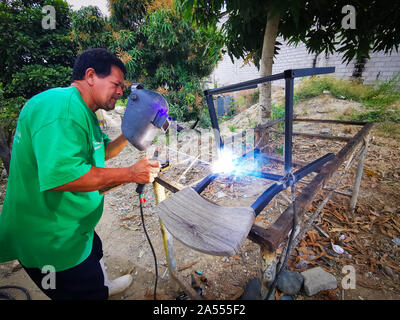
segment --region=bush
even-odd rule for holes
[[[191,81],[183,85],[180,90],[176,91],[174,90],[168,91],[159,89],[160,94],[164,92],[164,95],[169,104],[169,115],[175,118],[180,121],[188,121],[197,119],[203,111],[206,106],[205,105],[203,91],[200,86],[199,82]]]
[[[92,18],[96,21],[103,18],[98,14],[98,10],[82,8],[76,18],[90,21],[84,22],[74,21],[74,34],[78,36],[77,40],[83,50],[88,45],[96,44],[96,39],[104,39],[104,44],[109,43],[108,49],[114,52],[124,63],[127,69],[126,80],[127,89],[133,81],[141,83],[148,89],[155,90],[164,95],[170,106],[170,115],[180,121],[190,121],[198,118],[203,119],[202,113],[205,109],[205,105],[201,80],[210,74],[216,63],[221,58],[222,37],[218,31],[212,28],[206,28],[196,29],[186,22],[171,9],[160,9],[153,11],[142,12],[147,6],[146,1],[141,1],[136,4],[140,7],[139,17],[126,15],[122,9],[126,1],[112,1],[111,4],[114,9],[110,24],[97,22],[94,24],[90,22]],[[81,27],[90,26],[88,33],[83,34]],[[128,96],[130,90],[124,90],[124,99]],[[201,125],[206,125],[207,121],[201,121]],[[121,23],[117,23],[120,16]]]
[[[38,93],[53,87],[69,85],[71,77],[71,73],[76,53],[76,46],[70,36],[71,30],[71,25],[70,21],[71,11],[66,2],[59,0],[11,0],[0,2],[0,67],[1,71],[0,76],[0,116],[1,124],[8,146],[0,145],[0,148],[10,147],[12,136],[16,126],[16,120],[26,100]],[[41,28],[43,16],[42,9],[45,5],[53,5],[56,10],[56,29],[50,30]]]

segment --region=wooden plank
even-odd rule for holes
[[[198,251],[213,255],[224,256],[230,256],[236,254],[247,237],[254,222],[255,217],[254,210],[250,207],[244,207],[236,208],[219,206],[203,198],[192,187],[187,187],[163,201],[156,207],[154,211],[160,218],[168,231],[177,239],[189,247]]]

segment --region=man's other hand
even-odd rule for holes
[[[143,184],[152,183],[157,176],[160,171],[160,162],[156,160],[152,160],[148,159],[151,157],[144,157],[136,163],[130,167],[130,173],[132,178],[132,182],[135,182],[139,184]]]

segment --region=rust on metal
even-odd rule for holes
[[[309,138],[314,138],[326,140],[348,141],[349,141],[352,139],[351,137],[337,136],[326,135],[320,134],[304,133],[296,132],[291,133],[295,136],[297,136]],[[284,135],[285,133],[284,131],[272,129],[269,129],[269,131],[275,133]]]
[[[296,210],[299,218],[303,215],[307,207],[312,201],[316,194],[321,190],[324,185],[338,168],[353,151],[356,147],[370,131],[374,123],[367,123],[338,153],[333,160],[322,167],[321,171],[310,183],[295,200]],[[291,229],[293,221],[293,211],[291,206],[284,211],[271,227],[267,228],[262,234],[262,244],[272,251],[275,251]],[[249,237],[252,237],[260,241],[260,230],[254,226],[250,232]]]

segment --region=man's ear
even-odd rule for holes
[[[85,74],[85,78],[84,78],[89,85],[92,86],[94,85],[95,79],[97,76],[95,70],[92,68],[87,68]]]

